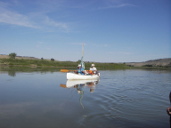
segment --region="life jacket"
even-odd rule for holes
[[[80,68],[77,70],[78,74],[84,75],[83,70],[84,72],[84,68],[80,67],[82,68]]]
[[[88,73],[92,75],[93,74],[94,74],[92,70],[87,70]]]

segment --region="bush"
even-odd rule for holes
[[[55,61],[52,57],[51,60],[51,61]]]
[[[9,56],[11,59],[15,59],[15,58],[17,54],[15,53],[10,53]]]

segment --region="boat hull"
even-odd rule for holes
[[[86,80],[99,79],[100,75],[100,72],[99,74],[91,75],[84,75],[72,73],[67,73],[67,79],[70,80]]]

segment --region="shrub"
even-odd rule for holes
[[[15,53],[10,53],[9,56],[11,59],[15,59],[15,58],[17,54]]]
[[[52,59],[51,57],[51,61],[54,61],[53,57]]]

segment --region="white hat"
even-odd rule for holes
[[[81,67],[81,64],[79,64],[78,67]]]
[[[96,65],[95,64],[91,64],[92,67]]]

